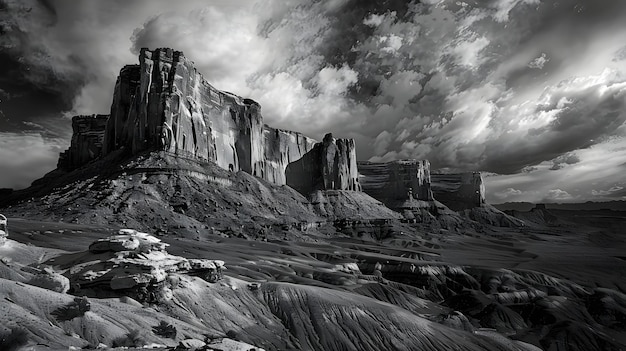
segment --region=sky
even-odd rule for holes
[[[479,1],[331,0],[186,0],[0,0],[0,147],[0,187],[21,188],[55,168],[58,154],[69,146],[71,115],[109,112],[116,77],[122,65],[136,63],[139,48],[171,47],[184,52],[214,87],[259,101],[266,124],[296,130],[319,140],[327,131],[344,138],[355,138],[359,160],[429,159],[433,169],[485,172],[488,202],[526,201],[533,202],[572,202],[626,200],[626,0],[483,0]]]

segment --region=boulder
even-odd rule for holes
[[[151,235],[130,229],[121,229],[117,235],[97,240],[89,246],[89,251],[82,255],[72,256],[67,265],[72,287],[76,293],[82,290],[104,290],[118,294],[127,295],[141,302],[167,301],[173,297],[172,292],[168,285],[174,288],[178,285],[170,273],[185,274],[197,276],[209,282],[215,282],[223,278],[222,271],[225,267],[224,261],[203,259],[188,259],[167,253],[166,249],[167,245],[157,238]]]

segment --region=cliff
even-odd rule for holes
[[[235,171],[242,170],[255,175],[261,173],[264,152],[263,143],[263,127],[260,105],[251,100],[218,90],[209,84],[182,53],[171,49],[159,49],[152,51],[142,48],[139,58],[140,65],[125,66],[121,71],[115,87],[110,119],[107,126],[105,153],[124,147],[129,149],[134,154],[146,150],[158,149],[180,155],[213,162],[223,168]]]
[[[101,155],[105,130],[109,116],[107,115],[97,115],[83,116],[76,116],[72,118],[72,126],[73,132],[70,147],[60,155],[57,168],[68,171],[75,169],[95,159]]]
[[[485,187],[480,172],[466,172],[468,173],[440,174],[435,173],[431,174],[431,187],[435,198],[453,210],[458,211],[482,206],[486,204],[485,197]]]
[[[265,125],[264,128],[265,156],[264,169],[262,174],[262,178],[279,185],[283,185],[287,184],[285,172],[288,165],[300,159],[306,154],[313,149],[317,141],[307,137],[297,132],[276,129]]]
[[[72,147],[61,158],[59,165],[68,170],[74,169],[101,155],[106,155],[121,149],[132,155],[147,151],[158,150],[195,160],[212,162],[224,169],[232,171],[243,171],[279,185],[293,184],[305,193],[315,190],[359,190],[355,147],[353,139],[326,139],[322,144],[299,133],[277,129],[264,125],[260,105],[252,100],[219,90],[209,84],[195,68],[193,63],[181,52],[166,48],[151,50],[143,48],[139,54],[139,65],[127,65],[121,69],[114,90],[110,116],[107,121],[104,116],[97,128],[76,127]],[[290,177],[286,174],[289,164],[300,161],[292,169]]]
[[[356,155],[355,144],[352,139],[336,139],[330,134],[326,134],[322,142],[315,144],[313,148],[300,159],[289,164],[286,169],[286,181],[288,185],[303,194],[307,195],[316,190],[343,190],[362,191],[361,186],[359,182]]]
[[[384,163],[358,162],[358,167],[360,175],[360,182],[364,192],[393,208],[396,203],[409,199],[413,199],[427,201],[433,200],[433,196],[430,186],[431,181],[430,170],[430,163],[426,160],[401,160]]]

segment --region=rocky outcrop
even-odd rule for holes
[[[73,170],[101,155],[107,155],[120,149],[133,155],[146,151],[158,150],[190,159],[217,164],[221,168],[233,171],[243,171],[279,185],[288,184],[286,172],[289,164],[300,161],[297,172],[292,172],[291,183],[299,186],[302,191],[315,190],[359,190],[357,173],[355,145],[352,139],[334,139],[331,134],[318,147],[316,141],[299,133],[277,129],[264,125],[260,105],[252,100],[216,89],[194,68],[194,64],[180,52],[165,48],[150,50],[143,48],[139,54],[139,65],[128,65],[122,68],[116,82],[110,116],[96,116],[90,120],[84,116],[76,117],[72,147],[60,156],[59,169]],[[296,174],[307,179],[296,179],[292,176]]]
[[[81,115],[72,118],[72,124],[73,134],[70,147],[60,155],[57,168],[65,170],[73,170],[95,159],[101,155],[106,127],[109,115],[93,115],[89,116]]]
[[[89,247],[89,251],[59,258],[53,262],[65,269],[74,293],[90,294],[104,291],[131,296],[140,301],[153,302],[162,298],[171,299],[171,289],[165,283],[169,275],[173,273],[195,275],[209,282],[215,282],[222,278],[223,261],[203,259],[188,259],[167,253],[166,249],[168,245],[151,235],[130,229],[121,229],[117,235],[95,241]]]
[[[356,158],[355,144],[353,139],[336,139],[330,134],[326,134],[322,142],[317,144],[299,160],[289,164],[286,169],[286,181],[289,186],[295,189],[302,194],[307,195],[316,190],[344,190],[361,191],[361,186],[359,182]]]
[[[264,126],[265,158],[263,173],[261,177],[273,183],[280,185],[286,185],[286,180],[285,172],[289,163],[299,160],[306,154],[313,149],[317,141],[301,134],[301,133],[273,128],[266,125]]]
[[[433,200],[433,195],[431,189],[430,163],[426,160],[400,160],[385,163],[359,162],[358,165],[360,176],[360,182],[364,192],[384,203],[391,208],[396,208],[398,203],[410,199],[429,201]]]
[[[105,153],[124,147],[129,149],[133,154],[146,150],[158,149],[183,156],[217,163],[220,167],[235,171],[242,170],[255,175],[260,175],[264,161],[263,126],[259,104],[250,99],[245,99],[229,93],[220,91],[210,85],[181,52],[170,49],[159,49],[152,51],[142,48],[139,58],[140,65],[125,66],[121,71],[116,84],[110,118],[107,128]]]
[[[434,173],[431,174],[431,187],[435,198],[454,211],[458,211],[480,207],[486,204],[485,197],[485,188],[482,177],[481,172],[469,172],[465,173],[446,174]]]

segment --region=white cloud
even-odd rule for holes
[[[549,190],[545,199],[545,200],[554,201],[569,200],[573,198],[573,196],[566,191],[559,189],[551,189],[553,190]]]
[[[593,189],[591,192],[591,195],[596,196],[605,196],[610,195],[614,193],[618,192],[624,189],[624,187],[620,186],[614,186],[606,190],[597,190]]]
[[[498,22],[505,22],[509,21],[509,15],[512,10],[517,6],[521,4],[526,5],[538,4],[541,1],[537,0],[496,0],[493,6],[495,12],[492,17]]]
[[[402,46],[403,42],[401,37],[393,34],[386,36],[382,36],[378,38],[379,42],[381,45],[380,51],[389,54],[395,55]]]
[[[349,68],[349,66],[345,65],[339,68],[329,67],[324,67],[317,75],[315,80],[320,93],[322,94],[335,95],[344,95],[347,93],[347,89],[358,82],[358,73]]]
[[[528,65],[529,68],[538,69],[543,69],[545,65],[549,60],[546,54],[542,52],[541,56],[538,57],[531,61]]]
[[[481,51],[485,49],[490,43],[489,39],[482,36],[478,37],[473,33],[465,33],[464,36],[453,42],[453,43],[448,52],[456,57],[456,64],[470,68],[476,68],[481,65],[484,61]]]
[[[504,202],[509,201],[509,199],[517,198],[524,193],[520,190],[513,188],[508,188],[504,190],[497,192],[494,193],[494,196],[500,200],[500,202]]]
[[[364,24],[371,27],[375,27],[379,26],[382,22],[384,17],[383,15],[371,14],[371,15],[363,20],[363,24]]]
[[[392,139],[392,135],[388,132],[387,131],[383,131],[376,137],[375,141],[374,148],[376,154],[384,154],[386,151]]]

